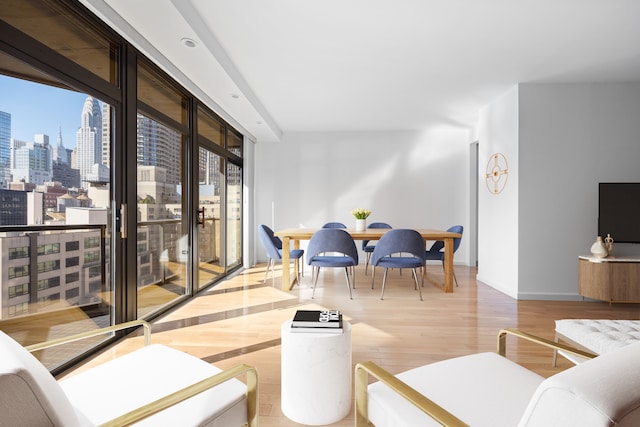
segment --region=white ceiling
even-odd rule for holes
[[[640,82],[640,1],[636,0],[80,0],[213,108],[257,141],[277,141],[288,132],[420,130],[443,124],[472,128],[476,123],[478,111],[519,82]],[[186,48],[181,41],[185,37],[197,41],[195,48]]]

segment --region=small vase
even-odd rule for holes
[[[366,228],[366,219],[356,219],[356,223],[355,228],[356,231],[364,231]]]
[[[598,235],[596,240],[591,247],[591,252],[594,256],[599,258],[603,258],[608,256],[608,252],[606,247],[601,237],[599,236]]]

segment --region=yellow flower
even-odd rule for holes
[[[371,213],[371,211],[367,209],[361,208],[357,208],[359,209],[355,209],[351,212],[352,214],[357,219],[366,219]]]

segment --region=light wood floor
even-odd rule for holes
[[[261,265],[238,274],[153,323],[152,342],[165,344],[187,352],[223,368],[242,363],[254,365],[259,371],[259,422],[262,427],[300,426],[284,417],[280,408],[280,324],[292,317],[297,309],[327,308],[340,310],[352,324],[352,363],[371,360],[394,373],[443,359],[478,352],[495,350],[497,332],[504,327],[515,327],[550,339],[554,338],[554,319],[570,318],[640,319],[640,306],[635,304],[610,305],[602,302],[517,301],[487,286],[475,283],[476,268],[455,266],[459,286],[451,295],[426,282],[423,290],[424,301],[420,301],[411,283],[409,271],[390,271],[384,300],[379,300],[382,274],[378,272],[375,289],[371,290],[371,275],[365,276],[363,266],[357,267],[354,300],[349,300],[343,270],[327,269],[321,273],[315,299],[311,299],[310,273],[290,293],[280,290],[280,272],[276,270],[276,286],[272,288],[271,279],[262,284],[265,266]],[[507,356],[546,377],[573,365],[560,357],[557,369],[551,365],[552,352],[529,343],[509,340]],[[132,337],[114,346],[76,370],[82,370],[139,347],[142,341],[140,337]],[[432,280],[442,282],[442,269],[437,265],[429,265],[428,272]],[[346,418],[332,426],[353,426],[353,416],[352,412]]]

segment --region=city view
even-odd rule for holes
[[[2,330],[24,346],[133,319],[153,319],[204,290],[243,266],[243,134],[205,103],[75,2],[19,1],[4,9],[0,82],[0,322]],[[37,352],[36,357],[53,371],[65,368],[113,337],[102,336]]]
[[[0,75],[0,89],[3,96],[0,102],[0,227],[11,227],[11,231],[0,231],[2,286],[0,320],[75,306],[81,307],[95,315],[108,317],[112,294],[109,276],[109,225],[111,210],[110,174],[112,113],[110,105],[88,95]],[[185,267],[187,250],[182,219],[182,164],[182,134],[138,113],[137,126],[137,277],[138,287],[147,294],[159,285],[177,295],[184,294]],[[218,157],[206,152],[199,162],[213,173],[201,172],[201,204],[211,232],[200,235],[201,255],[215,261],[219,252],[219,224],[213,218],[220,218],[220,163]],[[153,310],[157,305],[139,303],[140,311]]]

